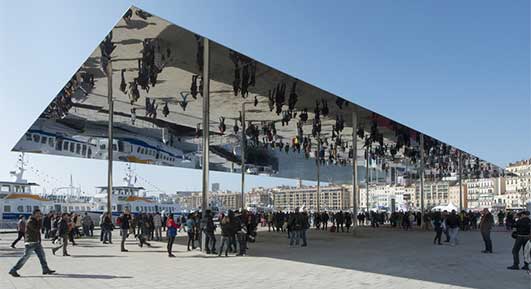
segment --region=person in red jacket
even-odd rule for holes
[[[169,214],[166,223],[168,238],[167,249],[168,253],[168,257],[174,257],[176,256],[172,254],[172,248],[175,238],[177,234],[177,225],[174,219],[174,218],[173,214]]]

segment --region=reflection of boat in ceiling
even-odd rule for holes
[[[39,119],[13,149],[17,151],[29,151],[37,153],[41,153],[97,159],[107,159],[107,141],[104,129],[100,126],[85,125],[83,134],[69,126],[60,123],[53,120]],[[178,147],[181,141],[174,141],[165,143],[160,139],[144,134],[140,134],[115,128],[115,137],[113,141],[114,159],[131,162],[161,165],[193,168],[197,167],[197,160],[192,152],[186,153]]]

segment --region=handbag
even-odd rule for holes
[[[511,235],[511,236],[513,239],[517,239],[518,235],[516,231],[513,231]]]

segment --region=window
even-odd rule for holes
[[[24,207],[21,205],[17,207],[17,211],[21,213],[24,212]]]
[[[74,143],[70,143],[70,152],[74,153],[75,149],[75,144]]]
[[[106,149],[106,144],[101,144],[100,147],[101,151],[102,150]]]
[[[116,144],[113,144],[112,148],[113,146],[113,151],[117,151],[117,149],[118,149]]]
[[[136,205],[135,209],[138,213],[139,210],[139,207],[137,206]]]
[[[53,148],[54,146],[54,139],[50,137],[49,139],[48,137],[48,145]]]
[[[68,151],[69,142],[65,141],[63,143],[63,150]]]
[[[76,146],[76,154],[81,154],[81,144],[77,143]]]
[[[28,133],[26,134],[25,135],[27,141],[31,141],[32,139],[32,135]]]
[[[33,206],[33,210],[35,210],[39,209],[39,206]]]
[[[90,147],[88,149],[87,157],[90,158],[91,158],[92,155],[92,151]]]
[[[48,139],[46,136],[44,136],[41,138],[41,142],[42,144],[46,144]]]
[[[1,191],[4,192],[10,192],[10,186],[8,185],[2,185],[1,187]]]
[[[26,205],[26,212],[31,213],[32,211],[32,206],[28,205],[27,207]]]
[[[119,152],[123,152],[124,150],[124,145],[122,141],[118,141],[118,150]]]
[[[63,144],[63,140],[59,139],[56,141],[56,150],[61,151],[62,149]]]
[[[33,141],[38,143],[39,141],[40,143],[40,136],[35,134],[33,136]]]
[[[85,156],[87,151],[87,146],[84,144],[82,147],[82,155]]]
[[[9,213],[11,212],[11,207],[9,205],[5,205],[4,208],[4,212]]]

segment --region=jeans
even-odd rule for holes
[[[155,235],[155,239],[159,240],[159,242],[162,238],[162,227],[155,227],[154,231]]]
[[[19,230],[18,235],[18,236],[11,245],[13,247],[15,246],[17,242],[21,240],[21,239],[26,237],[24,236],[25,234],[24,232],[20,232]]]
[[[458,227],[454,228],[448,228],[448,233],[450,237],[450,244],[453,245],[457,245],[458,241],[457,237],[459,229]]]
[[[519,266],[519,255],[520,251],[525,245],[529,239],[528,237],[522,237],[518,236],[515,240],[515,242],[512,250],[513,258],[513,265],[515,266]],[[525,261],[524,264],[526,264]]]
[[[111,233],[112,231],[107,229],[103,231],[103,242],[107,242],[112,243],[112,233]]]
[[[485,245],[485,251],[492,252],[492,241],[490,237],[490,231],[482,231],[481,234],[483,238]]]
[[[169,255],[173,254],[172,253],[172,249],[175,238],[175,236],[171,237],[171,236],[168,237],[167,250]]]
[[[63,249],[63,255],[67,255],[68,254],[67,250],[68,242],[68,235],[64,235],[63,237],[62,235],[62,244],[59,246],[52,249],[54,251],[56,251],[61,248]]]
[[[307,230],[305,229],[304,229],[300,231],[300,233],[302,240],[302,244],[303,246],[307,246],[307,242],[306,235]]]
[[[47,272],[50,271],[50,270],[47,264],[44,251],[41,243],[39,242],[33,242],[31,243],[26,243],[25,246],[24,254],[10,271],[11,272],[15,272],[21,269],[24,265],[31,255],[33,251],[35,252],[40,262],[43,272]]]
[[[90,225],[86,224],[84,225],[83,226],[83,233],[85,236],[86,237],[90,236]]]
[[[229,250],[230,244],[230,237],[226,236],[222,236],[221,239],[221,243],[219,251],[219,255],[221,255],[225,246],[226,243],[225,254],[227,255]]]
[[[207,253],[208,252],[214,252],[217,250],[215,249],[216,243],[216,239],[214,233],[215,232],[206,232],[206,237],[205,244]]]
[[[124,250],[125,248],[125,242],[127,238],[129,229],[120,229],[121,235],[121,250]]]
[[[290,233],[290,246],[293,246],[295,242],[295,245],[299,245],[300,240],[301,230],[292,230]]]

